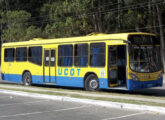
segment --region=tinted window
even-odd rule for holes
[[[73,46],[71,45],[60,45],[58,49],[58,65],[61,66],[72,66],[73,56]]]
[[[108,60],[110,61],[108,61],[110,66],[112,67],[113,66],[117,64],[117,50],[115,46],[110,46],[108,51],[109,55],[109,56]]]
[[[38,65],[42,65],[42,47],[29,47],[29,61],[33,63]]]
[[[160,38],[159,40],[156,36],[146,35],[130,35],[128,38],[129,42],[130,40],[132,44],[144,45],[153,44],[158,44],[159,46],[160,42]]]
[[[16,61],[27,61],[27,48],[25,47],[21,47],[23,48],[16,48]]]
[[[55,50],[45,50],[45,66],[55,66]],[[50,55],[51,53],[51,57]]]
[[[45,66],[49,66],[49,50],[45,50]]]
[[[5,50],[5,55],[4,53],[5,58],[4,56],[4,61],[9,62],[10,62],[14,61],[15,51],[15,49],[13,48],[8,48],[6,49]]]
[[[91,43],[90,52],[90,65],[93,66],[102,67],[100,66],[105,66],[105,43]]]
[[[77,44],[76,46],[75,44],[74,55],[75,55],[74,58],[74,65],[77,66],[83,66],[83,67],[88,65],[88,44]]]
[[[51,50],[51,60],[50,58],[51,62],[51,66],[55,66],[55,50]]]

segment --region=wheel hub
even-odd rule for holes
[[[28,86],[30,82],[30,80],[28,76],[25,78],[25,85]]]
[[[91,80],[89,85],[90,85],[91,88],[96,89],[98,86],[98,84],[96,80]]]

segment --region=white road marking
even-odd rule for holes
[[[124,118],[135,116],[140,115],[147,113],[148,112],[143,111],[143,112],[136,113],[122,116],[111,118],[106,118],[101,120],[114,120]]]
[[[0,106],[5,106],[18,105],[23,105],[21,104],[26,105],[27,105],[35,103],[48,101],[50,100],[41,100],[39,101],[27,102],[18,103],[6,104],[0,104]]]
[[[4,118],[13,117],[23,116],[30,115],[39,114],[53,112],[58,112],[65,111],[78,109],[82,108],[91,107],[91,105],[82,105],[84,106],[76,107],[69,108],[56,110],[44,111],[35,112],[27,113],[23,113],[11,115],[0,116],[0,118]]]

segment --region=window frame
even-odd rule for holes
[[[16,51],[15,48],[5,48],[4,51],[4,62],[14,62],[15,60]],[[7,49],[13,49],[14,50],[13,54],[14,52],[13,60],[12,61],[6,60],[6,56],[5,52],[6,52]],[[7,58],[11,58],[9,57],[7,57]]]
[[[96,67],[101,68],[102,68],[106,66],[106,43],[104,42],[93,42],[91,43],[90,44],[89,58],[89,63],[90,67],[98,68]],[[104,65],[100,66],[96,66],[92,65],[92,62],[91,59],[92,61],[91,56],[95,54],[91,54],[92,49],[91,45],[92,47],[92,44],[104,44]],[[103,54],[102,52],[101,54]],[[99,52],[99,54],[100,54],[100,53]]]
[[[73,55],[75,54],[73,53],[74,49],[73,44],[61,44],[63,45],[58,45],[58,64],[56,64],[60,67],[73,67],[74,63],[73,65],[74,57]],[[72,55],[70,56],[59,56],[61,51],[60,52],[61,47],[60,49],[61,46],[71,46],[72,49],[71,50]],[[63,65],[59,65],[60,61],[59,63],[60,60],[59,59],[63,57],[71,57],[71,61],[72,59],[71,64],[70,66]],[[62,63],[61,62],[61,64],[62,64]]]
[[[89,66],[89,44],[87,43],[78,43],[76,44],[74,46],[74,66],[77,67],[84,67],[84,68]],[[81,56],[76,56],[75,53],[76,52],[75,49],[76,45],[77,45],[78,48],[78,45],[87,45],[87,55]],[[81,64],[77,65],[75,65],[75,58],[77,57],[81,58],[82,57],[87,57],[87,62],[85,66],[81,66]]]
[[[49,56],[50,57],[49,55],[50,51],[51,50],[48,49],[44,50],[44,67],[49,67],[49,62],[51,61],[47,60],[46,59],[47,56],[50,60]]]
[[[41,46],[29,46],[28,49],[28,62],[29,62],[36,65],[42,66],[43,64],[43,47]],[[40,55],[41,59],[41,63],[39,63],[39,64],[31,61],[29,56],[30,54],[30,48],[36,48],[34,47],[38,48],[36,47],[41,48],[41,57]]]
[[[26,47],[17,47],[15,50],[15,61],[18,62],[27,62],[28,60],[28,48]],[[25,56],[26,60],[20,61],[17,60],[17,54],[17,49],[22,49],[20,48],[25,48],[26,50],[26,58]],[[20,57],[18,57],[18,58],[22,58]]]

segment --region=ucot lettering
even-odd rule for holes
[[[80,74],[81,69],[75,69],[71,68],[73,69],[63,68],[65,69],[61,68],[58,68],[58,75],[63,75],[68,76],[68,75],[72,76],[76,75],[77,76],[81,75]]]

